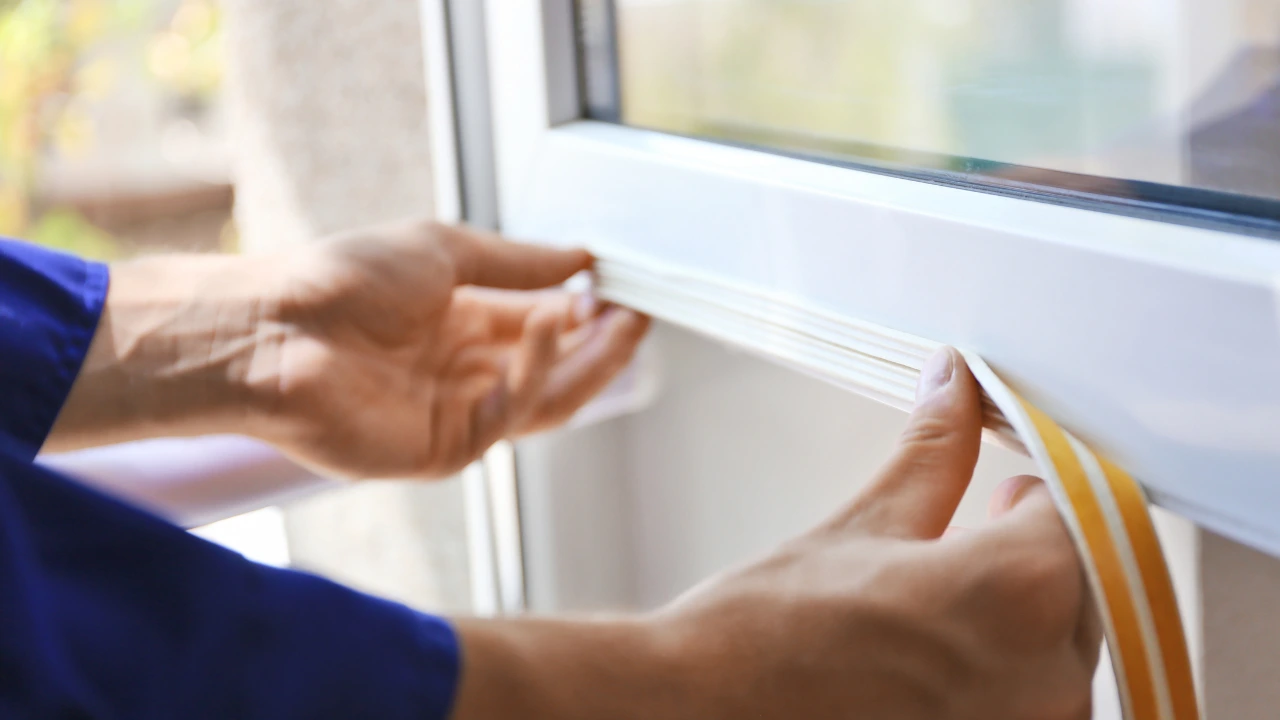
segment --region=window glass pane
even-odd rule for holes
[[[1280,52],[1280,0],[619,0],[580,4],[589,113],[633,125],[891,168],[924,169],[992,182],[1025,183],[1280,219]]]

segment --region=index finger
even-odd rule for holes
[[[593,260],[590,254],[582,249],[561,249],[538,245],[512,242],[496,234],[458,226],[450,226],[443,229],[442,242],[454,262],[457,284],[512,289],[538,289],[560,284],[576,273],[591,267]]]
[[[1041,479],[1031,476],[1018,476],[1005,481],[992,497],[993,522],[986,528],[970,537],[958,537],[959,542],[972,541],[979,545],[978,553],[988,557],[1000,552],[1002,548],[1019,548],[1034,555],[1047,581],[1056,577],[1059,583],[1068,580],[1071,591],[1067,597],[1075,602],[1075,630],[1072,641],[1086,667],[1091,669],[1097,664],[1103,631],[1101,619],[1091,596],[1078,553],[1050,493]]]
[[[606,386],[627,365],[647,331],[650,322],[648,318],[625,308],[613,306],[582,327],[579,332],[585,334],[585,338],[560,360],[547,382],[543,398],[524,432],[539,430],[564,422]]]
[[[1019,542],[1070,549],[1074,558],[1074,544],[1048,489],[1039,477],[1024,475],[1007,479],[992,496],[992,521],[988,527],[990,532],[1004,540],[1016,538]]]

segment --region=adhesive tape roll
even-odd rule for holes
[[[965,352],[967,363],[986,394],[984,423],[987,438],[1027,454],[1036,461],[1075,544],[1104,628],[1126,720],[1196,720],[1200,717],[1187,646],[1166,562],[1153,527],[1143,490],[1130,476],[1060,427],[1044,413],[1015,394],[979,356]],[[760,353],[851,390],[903,409],[911,408],[919,369],[940,344],[809,306],[799,300],[682,269],[657,264],[644,258],[597,249],[596,292],[602,298],[627,305],[665,320]]]

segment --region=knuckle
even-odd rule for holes
[[[986,560],[970,575],[962,593],[967,604],[985,609],[984,615],[997,622],[1001,635],[1012,646],[1027,650],[1057,644],[1074,631],[1083,595],[1080,571],[1072,558],[1064,559],[1062,553],[1043,553],[1031,548],[1008,548],[992,551]]]
[[[1059,619],[1073,616],[1073,613],[1065,612],[1066,603],[1061,602],[1064,590],[1069,587],[1063,580],[1062,574],[1057,570],[1058,564],[1038,559],[1033,559],[1025,562],[1008,574],[1005,582],[1009,597],[1012,601],[1024,604],[1032,611],[1031,617],[1043,624],[1056,624]]]
[[[464,239],[454,233],[442,233],[434,238],[434,244],[438,246],[448,258],[456,264],[461,262],[466,256],[468,249]]]
[[[1056,589],[1075,584],[1080,571],[1073,553],[1053,551],[1025,552],[1020,559],[1018,570],[1023,579],[1026,591],[1032,594],[1041,593],[1048,589]]]
[[[461,257],[472,247],[467,234],[455,228],[432,221],[424,221],[423,224],[414,227],[414,233],[421,237],[428,239],[430,243],[438,247],[451,257],[457,259]]]
[[[950,442],[954,435],[953,425],[948,419],[934,415],[914,417],[904,430],[900,441],[902,445],[907,447],[918,446],[929,447]]]
[[[416,217],[410,219],[405,222],[404,226],[409,235],[421,237],[430,237],[440,234],[446,235],[449,233],[440,233],[442,226],[435,220],[425,217]]]

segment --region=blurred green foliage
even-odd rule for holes
[[[205,100],[221,84],[221,13],[213,0],[183,0],[165,21],[159,0],[0,0],[0,235],[17,236],[94,257],[109,258],[119,253],[109,235],[67,208],[40,208],[41,164],[51,156],[75,157],[90,150],[96,141],[92,105],[111,93],[122,73],[141,72],[155,82],[158,91]]]
[[[86,221],[80,214],[72,210],[55,208],[42,213],[28,229],[25,235],[25,239],[50,247],[59,249],[85,257],[109,259],[114,257],[119,253],[112,236]]]

